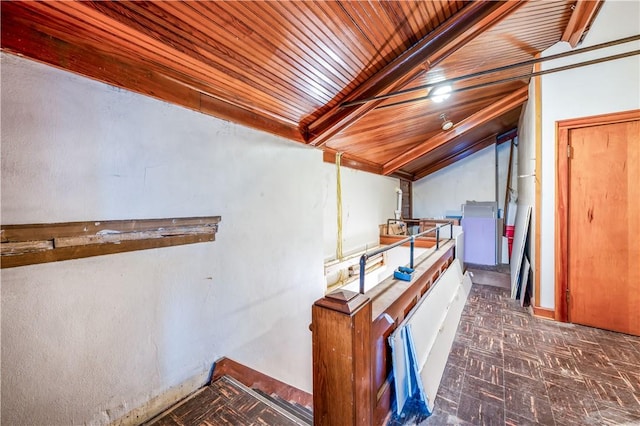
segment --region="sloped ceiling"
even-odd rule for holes
[[[594,17],[600,2],[577,1],[339,1],[225,1],[147,2],[109,1],[2,2],[2,49],[157,98],[323,149],[328,162],[340,151],[345,165],[379,173],[416,180],[494,141],[496,136],[516,127],[533,65],[507,67],[528,60],[561,39],[577,43]],[[454,82],[452,95],[440,104],[428,96],[437,83],[504,66],[505,70]],[[442,114],[455,123],[451,130],[442,131]]]

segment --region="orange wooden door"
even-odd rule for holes
[[[569,136],[571,153],[569,162],[568,260],[569,321],[590,326],[632,334],[640,336],[640,121],[625,122],[570,129]]]

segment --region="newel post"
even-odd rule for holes
[[[369,298],[361,294],[345,290],[340,290],[329,294],[315,302],[312,309],[313,373],[313,404],[314,426],[333,425],[371,425],[373,421],[374,394],[372,376],[372,346],[371,342],[372,306]]]

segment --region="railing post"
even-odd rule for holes
[[[439,237],[440,231],[439,233],[440,227],[438,226],[436,226],[436,250],[440,249],[439,248]]]
[[[415,237],[413,236],[411,236],[410,247],[410,266],[409,266],[412,270],[414,267],[414,245]]]
[[[314,425],[319,426],[346,425],[373,425],[373,410],[377,391],[373,387],[371,330],[372,324],[372,304],[369,298],[361,294],[344,290],[338,290],[315,302],[312,308],[313,376],[313,407]]]
[[[366,253],[361,256],[360,261],[359,293],[364,295],[365,291],[365,278],[366,264],[368,257]]]

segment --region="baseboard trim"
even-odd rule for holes
[[[287,384],[265,374],[244,365],[225,357],[215,361],[211,382],[224,375],[230,376],[244,385],[250,388],[257,389],[268,394],[275,394],[279,397],[287,401],[296,403],[309,408],[313,407],[313,400],[312,395],[306,392]]]
[[[538,317],[555,320],[555,310],[553,309],[534,306],[532,306],[533,315],[537,317]]]

